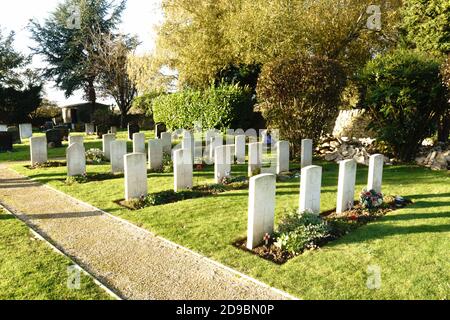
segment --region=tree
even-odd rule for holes
[[[259,108],[271,129],[279,129],[282,138],[291,141],[295,153],[299,151],[301,139],[311,138],[317,141],[330,123],[337,115],[340,96],[345,84],[345,74],[340,64],[336,61],[325,57],[305,55],[288,59],[282,58],[267,64],[263,67],[257,89]]]
[[[179,72],[180,86],[187,85],[205,87],[215,80],[217,74],[230,66],[249,65],[263,65],[279,58],[308,53],[327,57],[339,61],[351,74],[355,67],[363,67],[373,54],[390,48],[396,44],[396,30],[400,0],[385,2],[382,8],[382,27],[380,31],[367,30],[366,23],[369,17],[367,10],[372,1],[368,0],[347,0],[336,2],[325,0],[312,1],[294,0],[163,0],[163,8],[166,19],[160,30],[158,38],[158,53],[160,60]]]
[[[362,103],[371,119],[371,127],[377,134],[379,139],[387,143],[391,148],[395,156],[402,161],[409,161],[413,159],[422,141],[432,133],[440,116],[448,109],[446,91],[442,83],[439,61],[428,54],[410,50],[401,49],[378,57],[368,63],[360,76],[360,82],[363,94]]]
[[[124,35],[116,35],[97,32],[93,32],[90,37],[89,41],[93,44],[92,50],[89,54],[91,58],[91,64],[92,68],[98,75],[98,79],[100,90],[106,95],[113,97],[120,111],[121,117],[121,127],[124,128],[126,124],[126,117],[131,109],[133,100],[137,94],[137,90],[136,85],[127,73],[128,57],[133,50],[137,47],[138,43],[137,39],[132,37],[131,38]]]
[[[401,11],[402,17],[402,31],[407,45],[411,48],[416,48],[422,51],[432,53],[439,56],[450,53],[450,2],[446,0],[404,0],[404,4]]]
[[[66,97],[71,95],[80,88],[84,91],[86,99],[94,105],[97,98],[95,85],[98,78],[98,70],[93,66],[90,54],[94,51],[93,45],[89,40],[92,33],[113,33],[121,19],[121,15],[125,8],[126,1],[122,0],[116,5],[114,1],[102,0],[66,0],[60,3],[42,25],[38,21],[32,20],[29,27],[33,39],[37,44],[32,50],[37,54],[42,55],[48,66],[42,70],[45,78],[55,81],[57,86],[65,91]]]
[[[41,101],[42,84],[33,71],[26,68],[29,61],[29,58],[16,51],[13,47],[14,37],[14,32],[10,32],[5,38],[0,31],[0,119],[11,124],[23,122],[29,120],[29,114],[38,108]]]
[[[406,46],[410,48],[414,48],[424,52],[430,53],[438,57],[444,57],[450,53],[450,2],[446,0],[405,0],[402,12],[403,21],[402,28]],[[438,141],[448,142],[450,131],[450,109],[439,118]]]

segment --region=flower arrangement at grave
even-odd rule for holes
[[[372,190],[363,189],[363,190],[360,194],[360,202],[363,208],[370,210],[374,210],[381,207],[383,204],[383,194]]]
[[[88,163],[99,164],[105,161],[106,161],[106,159],[102,150],[96,148],[94,149],[90,149],[86,151],[86,159]]]

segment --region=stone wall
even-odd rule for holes
[[[336,119],[335,126],[333,132],[333,136],[337,138],[346,137],[353,138],[370,138],[374,136],[368,129],[369,119],[365,115],[365,110],[357,109],[353,110],[344,110],[340,111],[338,118]]]

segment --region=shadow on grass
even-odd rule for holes
[[[414,214],[408,214],[392,215],[388,215],[383,218],[384,221],[395,221],[416,220],[422,220],[433,219],[450,218],[450,212],[442,212],[444,213],[440,213]]]

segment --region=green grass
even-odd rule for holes
[[[69,289],[67,285],[68,277],[67,269],[71,264],[70,260],[56,253],[44,243],[33,236],[28,227],[11,215],[5,214],[0,207],[0,300],[108,300],[112,298],[97,286],[91,278],[81,273],[81,290]]]
[[[414,204],[404,209],[393,212],[381,220],[365,226],[320,250],[304,254],[280,266],[231,246],[235,240],[246,236],[248,191],[232,191],[212,197],[188,200],[176,203],[134,211],[127,210],[112,202],[124,198],[123,178],[70,186],[65,186],[65,168],[54,168],[30,171],[17,163],[14,168],[20,172],[120,217],[125,219],[220,262],[303,299],[450,299],[450,174],[446,172],[436,172],[413,166],[393,166],[385,168],[383,191],[387,194],[404,196],[413,200]],[[338,174],[338,167],[335,163],[315,162],[323,167],[322,210],[326,211],[335,208]],[[300,182],[295,179],[277,185],[276,222],[284,211],[297,208]],[[149,193],[173,189],[172,174],[148,174]],[[366,285],[368,266],[380,266],[382,281],[380,290],[369,290]],[[194,184],[213,183],[213,167],[208,167],[206,171],[195,173]],[[357,180],[357,192],[365,186],[368,168],[359,166]],[[109,166],[88,166],[88,172],[109,172]],[[233,166],[233,175],[246,175],[247,166]]]

